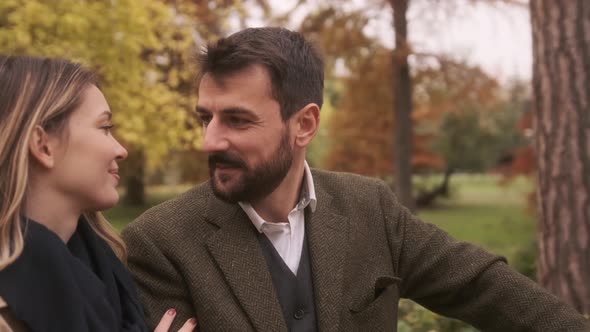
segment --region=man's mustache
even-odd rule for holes
[[[228,153],[221,152],[219,153],[210,154],[208,158],[208,164],[211,169],[215,167],[215,164],[220,163],[228,165],[231,167],[242,168],[247,168],[245,162],[241,159]]]

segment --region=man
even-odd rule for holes
[[[407,297],[441,314],[461,319],[485,331],[590,331],[590,325],[582,316],[523,276],[511,270],[502,259],[469,244],[458,242],[434,226],[421,222],[397,203],[389,188],[381,181],[354,175],[310,169],[305,161],[305,151],[317,131],[323,91],[323,64],[318,52],[298,34],[281,28],[245,29],[211,45],[200,57],[201,72],[198,79],[198,104],[196,110],[203,124],[204,134],[203,149],[208,152],[211,179],[178,197],[152,208],[127,227],[123,234],[129,248],[129,266],[139,287],[149,324],[154,327],[160,313],[171,307],[175,308],[181,321],[195,314],[202,331],[396,331],[398,298]]]

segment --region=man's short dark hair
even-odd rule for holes
[[[323,101],[323,93],[324,67],[322,58],[315,46],[304,38],[301,34],[280,27],[266,27],[262,28],[248,28],[221,39],[208,45],[206,49],[198,57],[200,72],[197,79],[198,85],[204,75],[208,74],[217,80],[221,80],[226,76],[253,65],[263,65],[267,70],[271,80],[273,98],[280,104],[282,120],[285,121],[301,108],[310,103],[315,103],[321,108]]]

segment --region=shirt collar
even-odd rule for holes
[[[304,160],[304,172],[303,185],[301,190],[299,202],[296,205],[294,209],[302,210],[309,205],[313,213],[317,205],[317,201],[313,179],[310,168],[307,162]],[[267,222],[262,217],[261,218],[249,202],[239,202],[238,203],[247,215],[259,232],[262,232],[262,226]]]
[[[309,204],[312,212],[315,212],[317,201],[313,179],[311,172],[311,170],[306,161],[304,161],[304,176],[305,180],[302,193],[303,199],[308,201],[304,205],[305,208]]]

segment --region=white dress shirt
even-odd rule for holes
[[[315,192],[313,181],[310,169],[306,161],[304,163],[304,178],[299,201],[288,215],[288,222],[277,222],[267,221],[260,217],[253,207],[248,202],[239,202],[239,204],[248,216],[258,231],[265,234],[285,263],[296,276],[302,252],[305,229],[304,209],[309,205],[312,211],[315,211],[317,202]]]

